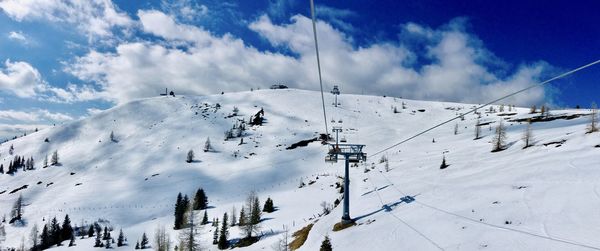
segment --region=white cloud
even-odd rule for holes
[[[9,31],[8,37],[9,39],[14,40],[26,45],[30,42],[28,40],[25,36],[21,31],[11,31],[10,33]]]
[[[61,122],[73,120],[73,117],[67,114],[61,113],[56,113],[43,109],[37,109],[39,110],[29,111],[3,110],[0,110],[0,120],[4,121],[15,122],[27,122],[31,123],[34,122],[38,123],[43,122]]]
[[[35,96],[37,92],[45,88],[46,85],[37,69],[25,62],[20,61],[16,62],[12,62],[9,60],[4,61],[4,68],[0,67],[0,91],[13,94],[19,97],[31,97]]]
[[[134,23],[126,13],[119,11],[115,5],[109,0],[88,0],[84,1],[78,0],[4,0],[0,2],[0,8],[9,16],[17,21],[32,20],[38,20],[65,23],[76,27],[87,35],[90,40],[97,37],[104,38],[112,36],[112,29],[116,27],[127,28],[134,24]]]
[[[293,16],[287,24],[275,24],[265,15],[248,25],[250,29],[256,32],[275,47],[288,49],[294,56],[266,51],[260,51],[229,35],[218,37],[199,27],[179,23],[171,16],[159,11],[139,11],[140,24],[144,32],[160,37],[167,43],[146,41],[122,43],[117,46],[115,52],[90,51],[87,55],[77,58],[66,70],[82,80],[96,82],[104,98],[121,103],[135,98],[155,96],[167,87],[177,93],[196,94],[218,93],[224,91],[248,90],[252,87],[263,87],[282,82],[294,87],[306,89],[318,89],[316,65],[311,19],[301,15]],[[325,22],[318,22],[317,26],[324,81],[328,85],[339,84],[345,93],[366,93],[422,99],[468,102],[482,102],[536,82],[550,66],[542,62],[522,65],[510,75],[497,74],[491,62],[498,61],[475,37],[461,30],[461,22],[453,22],[442,28],[434,29],[416,24],[407,24],[400,36],[418,36],[423,50],[412,50],[412,45],[399,41],[381,42],[358,48],[352,44],[352,38]],[[537,89],[510,101],[521,106],[544,101],[545,95],[544,89]]]
[[[161,8],[172,16],[175,16],[187,21],[192,21],[200,19],[208,14],[208,6],[194,2],[190,0],[161,0]]]

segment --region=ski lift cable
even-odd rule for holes
[[[310,4],[312,21],[313,31],[315,44],[316,56],[317,60],[318,72],[322,102],[323,113],[325,125],[325,134],[327,140],[328,130],[327,119],[325,105],[323,89],[322,77],[321,70],[319,53],[316,26],[316,24],[314,2],[313,0],[310,0]]]
[[[423,233],[419,231],[414,227],[409,224],[405,221],[403,220],[391,211],[389,211],[390,214],[399,221],[424,238],[425,239],[440,250],[445,250],[441,246],[434,241]],[[367,171],[367,175],[370,182],[373,186],[376,194],[379,200],[382,207],[382,209],[385,205],[381,196],[377,188],[373,182],[371,177],[369,173]]]
[[[524,92],[539,86],[542,86],[549,83],[559,79],[563,78],[579,71],[600,63],[600,59],[577,68],[561,74],[554,77],[546,80],[542,82],[531,85],[525,88],[515,92],[506,95],[484,104],[476,107],[467,112],[460,115],[447,120],[427,129],[416,134],[397,143],[383,149],[369,156],[370,157],[375,156],[409,141],[420,136],[441,126],[460,118],[465,115],[472,113],[486,106],[490,105],[507,98]]]
[[[596,250],[600,250],[600,248],[594,246],[578,243],[577,242],[560,238],[556,238],[526,231],[502,226],[490,223],[484,222],[465,216],[455,213],[436,207],[430,205],[419,200],[415,200],[414,202],[423,206],[442,213],[446,214],[469,221],[475,223],[483,225],[494,228],[510,231],[544,239],[552,241],[559,242],[575,246]],[[394,189],[404,196],[408,195],[401,190],[386,176],[378,169],[378,173],[391,184]]]

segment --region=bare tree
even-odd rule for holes
[[[493,148],[492,152],[494,152],[501,151],[505,149],[506,131],[506,130],[501,120],[495,130],[495,136],[493,142]]]
[[[37,224],[34,224],[34,225],[31,230],[30,235],[30,241],[32,245],[31,251],[32,250],[38,250],[39,248],[39,235],[40,235]]]
[[[592,103],[591,108],[590,121],[590,125],[589,123],[587,133],[592,133],[598,131],[598,118],[597,107],[595,103]]]
[[[275,243],[274,243],[272,247],[274,251],[288,251],[290,250],[289,245],[289,230],[286,224],[283,227],[283,231],[282,235],[279,240]]]
[[[201,250],[200,241],[200,233],[195,222],[195,214],[192,208],[193,207],[189,207],[187,220],[187,228],[184,228],[181,232],[179,236],[180,245],[178,251],[197,251]]]
[[[458,123],[455,123],[454,130],[454,135],[457,135],[458,133]]]
[[[23,209],[23,200],[21,195],[19,195],[19,196],[13,205],[10,216],[11,218],[10,223],[20,223],[22,219]]]
[[[158,226],[156,230],[155,229],[154,242],[154,246],[153,248],[157,251],[170,251],[171,244],[171,240],[169,235],[166,231],[164,226]]]
[[[522,148],[527,148],[527,147],[531,146],[532,139],[533,135],[532,137],[531,123],[531,119],[528,119],[528,121],[526,129],[523,135],[523,139],[525,143],[525,146]]]
[[[55,150],[52,155],[51,160],[51,165],[57,165],[59,163],[59,159],[58,152]]]
[[[260,216],[261,212],[258,197],[254,191],[251,191],[248,195],[246,199],[245,208],[248,213],[245,217],[244,222],[246,223],[242,226],[242,230],[246,238],[252,238],[252,234],[257,234],[260,230]]]

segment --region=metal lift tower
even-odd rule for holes
[[[335,97],[335,102],[334,104],[336,108],[338,105],[337,96],[340,95],[340,91],[338,87],[338,85],[334,85],[333,90],[331,92]]]
[[[343,156],[345,160],[344,192],[344,194],[342,224],[349,224],[353,222],[350,216],[349,211],[349,189],[350,191],[349,182],[349,163],[356,163],[362,161],[366,161],[366,153],[363,153],[362,150],[365,145],[357,144],[339,144],[336,136],[336,144],[330,144],[328,154],[325,158],[326,162],[336,163],[339,156]],[[333,128],[334,132],[338,133],[342,128]]]

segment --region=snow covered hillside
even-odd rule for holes
[[[139,100],[115,107],[85,119],[43,130],[0,145],[0,160],[5,172],[16,155],[34,159],[34,170],[19,170],[13,174],[0,174],[0,216],[9,217],[14,201],[21,195],[24,201],[23,216],[26,226],[14,226],[5,222],[6,239],[0,247],[18,247],[23,239],[28,247],[30,231],[35,223],[40,228],[55,216],[60,222],[68,213],[74,225],[85,225],[103,218],[114,227],[113,236],[122,228],[130,244],[116,250],[131,250],[144,231],[151,239],[158,225],[165,226],[174,241],[179,231],[172,230],[174,205],[178,192],[192,196],[200,186],[206,191],[209,201],[208,218],[219,218],[235,206],[238,213],[249,191],[256,191],[262,204],[268,197],[272,198],[277,209],[274,213],[263,213],[260,241],[242,250],[269,250],[282,238],[284,225],[288,227],[290,234],[310,224],[314,224],[301,250],[318,250],[326,234],[330,237],[335,250],[600,250],[600,133],[585,134],[590,110],[554,110],[542,118],[539,113],[530,114],[530,108],[491,107],[496,111],[480,110],[481,139],[473,140],[479,115],[471,114],[368,160],[351,169],[350,212],[358,225],[336,232],[331,229],[341,218],[342,206],[335,207],[330,214],[323,215],[322,202],[333,204],[341,195],[335,185],[343,174],[343,163],[328,164],[323,161],[328,147],[316,141],[291,149],[286,149],[295,143],[316,138],[324,131],[321,97],[318,92],[287,89],[232,93],[222,95],[161,97]],[[468,111],[474,105],[443,102],[416,101],[397,98],[341,94],[339,107],[332,107],[333,95],[326,94],[328,126],[343,126],[340,136],[349,143],[366,144],[366,153],[374,153],[433,125]],[[491,153],[495,127],[500,120],[506,128],[506,150]],[[207,225],[201,228],[203,250],[218,250],[212,243],[214,227]],[[539,117],[531,126],[533,146],[523,149],[522,137],[529,117]],[[93,250],[93,238],[76,241],[77,247],[61,246],[55,250]],[[226,131],[246,120],[246,129],[241,137],[224,140]],[[250,126],[247,121],[263,108],[264,125]],[[50,162],[54,150],[59,154],[59,164],[43,168],[46,155]],[[232,227],[229,239],[235,241],[242,237],[238,227]],[[191,163],[185,162],[189,149],[196,154]],[[208,137],[214,150],[202,151]],[[408,203],[400,199],[408,194],[416,200]],[[439,169],[444,156],[449,167]],[[387,156],[389,169],[380,159]]]

